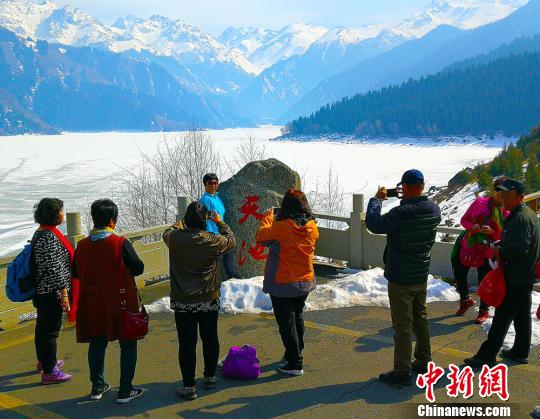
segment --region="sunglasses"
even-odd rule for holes
[[[216,181],[210,181],[206,183],[208,184],[206,185],[218,185],[218,182]]]

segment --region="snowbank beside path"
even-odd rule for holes
[[[342,278],[317,286],[315,291],[311,293],[306,303],[306,309],[310,311],[355,306],[373,306],[390,307],[387,294],[388,282],[384,277],[383,270],[379,268],[369,270],[356,272],[349,270],[344,272],[350,273]],[[228,314],[236,314],[247,313],[251,314],[266,313],[273,313],[270,297],[262,292],[263,276],[240,280],[235,279],[224,282],[221,289],[221,311]],[[430,276],[428,282],[428,303],[439,301],[459,301],[459,296],[453,287],[445,282]],[[533,291],[531,312],[532,322],[532,345],[540,345],[540,321],[536,317],[536,311],[540,301],[540,293]],[[147,310],[151,313],[167,312],[172,314],[169,297],[164,297],[147,306]],[[515,338],[515,331],[512,324],[504,343],[505,348],[511,347]],[[481,326],[484,331],[488,333],[492,323],[492,317]],[[493,308],[491,313],[493,317]]]
[[[388,283],[380,267],[371,270],[360,271],[318,286],[315,291],[311,293],[306,303],[306,309],[310,311],[353,306],[389,306],[387,291]],[[230,314],[272,312],[272,306],[270,297],[262,292],[263,277],[255,277],[253,278],[239,280],[235,279],[224,282],[221,289],[221,302],[222,312]],[[428,302],[439,301],[457,301],[459,297],[455,290],[451,285],[430,276],[428,283]],[[151,312],[171,312],[169,298],[165,297],[148,306],[147,310]]]

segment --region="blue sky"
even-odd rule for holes
[[[311,23],[329,27],[342,26],[351,27],[388,21],[395,21],[429,4],[430,0],[250,0],[195,0],[70,0],[69,3],[82,9],[108,23],[112,23],[117,17],[130,14],[142,17],[158,14],[172,18],[181,18],[187,22],[199,26],[212,33],[219,34],[228,26],[254,26],[278,29],[290,23],[301,22]],[[61,5],[63,0],[57,0]]]

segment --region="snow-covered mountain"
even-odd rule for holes
[[[49,0],[38,4],[23,0],[1,0],[0,5],[0,25],[22,37],[29,37],[33,39],[43,39],[53,43],[60,43],[75,46],[100,45],[105,46],[112,43],[121,36],[121,32],[108,27],[84,12],[69,5],[61,7]]]
[[[440,25],[449,25],[457,27],[461,29],[472,29],[503,18],[528,2],[527,0],[435,0],[425,9],[412,15],[391,30],[407,38],[418,38],[423,36]]]
[[[540,0],[532,0],[503,19],[472,29],[459,29],[453,26],[440,25],[421,38],[411,40],[373,59],[363,61],[354,66],[323,81],[291,107],[281,119],[289,121],[304,115],[309,115],[327,103],[334,102],[346,96],[350,97],[356,94],[378,89],[385,86],[402,83],[411,78],[415,79],[430,74],[434,74],[451,64],[478,55],[487,53],[505,44],[509,44],[519,38],[526,38],[520,42],[528,45],[526,37],[540,33]],[[529,42],[534,45],[534,40]],[[509,51],[506,55],[512,55]]]
[[[264,29],[252,28],[228,28],[222,35],[220,39],[224,44],[246,56],[252,63],[262,70],[271,66],[280,61],[295,55],[301,55],[316,41],[322,37],[329,29],[323,27],[300,23],[289,25],[279,31],[273,31]]]
[[[435,0],[424,9],[412,15],[398,24],[371,25],[358,28],[335,28],[330,30],[314,25],[294,24],[277,31],[256,28],[240,29],[228,28],[219,39],[194,25],[160,16],[143,19],[133,16],[122,17],[110,26],[72,6],[61,6],[49,0],[0,0],[0,25],[21,36],[74,46],[91,46],[158,64],[172,74],[186,90],[196,93],[208,92],[239,103],[255,122],[274,121],[296,102],[323,81],[366,60],[376,57],[410,40],[420,38],[443,23],[462,29],[469,29],[503,18],[528,0]]]
[[[247,28],[239,27],[241,28],[228,27],[219,38],[219,41],[231,49],[247,57],[248,57],[276,36],[280,32],[262,28],[255,28],[251,27]]]
[[[112,26],[108,26],[82,11],[71,6],[61,6],[48,0],[38,4],[28,0],[0,0],[0,25],[22,36],[75,46],[92,46],[115,52],[130,52],[144,53],[144,57],[159,62],[166,58],[171,58],[183,68],[171,72],[177,76],[192,72],[197,73],[196,80],[187,80],[189,85],[199,84],[198,89],[222,93],[233,92],[261,71],[246,58],[225,46],[213,36],[199,28],[179,20],[173,20],[159,16],[153,16],[145,20],[130,16],[120,19]],[[203,71],[198,72],[200,67],[204,67]]]
[[[314,88],[322,81],[358,64],[388,51],[410,40],[420,38],[442,24],[468,29],[483,25],[504,18],[529,0],[436,0],[423,10],[412,15],[395,25],[373,25],[355,29],[347,28],[338,28],[331,30],[311,45],[304,54],[295,56],[277,63],[260,74],[242,94],[242,99],[255,105],[251,108],[260,119],[273,122],[298,100]]]

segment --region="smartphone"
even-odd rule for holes
[[[281,208],[279,207],[273,207],[274,218],[275,217],[279,217],[281,213]]]
[[[392,189],[387,189],[387,197],[390,198],[398,197],[398,193],[397,188],[390,188]]]

